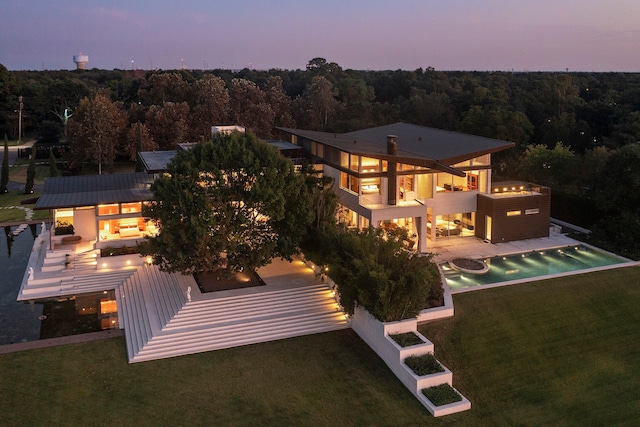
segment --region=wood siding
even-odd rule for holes
[[[498,243],[549,236],[550,218],[550,192],[543,194],[536,194],[499,198],[495,198],[479,194],[478,197],[476,221],[476,236],[484,239],[486,235],[486,216],[492,217],[491,243]],[[521,211],[520,215],[508,216],[507,212]],[[531,214],[526,214],[527,210],[533,211],[537,209],[539,213]]]

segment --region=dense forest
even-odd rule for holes
[[[546,73],[439,71],[432,69],[371,71],[343,70],[338,64],[316,57],[302,70],[164,70],[9,71],[0,64],[0,133],[17,139],[19,95],[23,97],[23,129],[43,146],[37,157],[48,157],[51,146],[72,170],[87,161],[108,169],[119,159],[135,159],[137,150],[173,149],[177,143],[209,139],[212,124],[239,124],[263,138],[278,138],[275,125],[333,132],[344,132],[401,121],[515,142],[516,148],[495,156],[494,179],[523,179],[550,186],[562,198],[554,199],[555,214],[596,231],[593,236],[617,242],[613,248],[631,254],[640,253],[640,215],[635,213],[640,206],[640,73]]]

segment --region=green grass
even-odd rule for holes
[[[640,287],[640,268],[626,268],[609,271],[453,295],[456,317],[427,324],[420,330],[435,344],[436,358],[454,372],[454,386],[473,403],[470,411],[434,419],[366,345],[350,330],[323,334],[163,360],[129,365],[126,361],[124,342],[122,338],[4,355],[0,355],[0,426],[48,425],[125,425],[148,426],[207,425],[429,426],[434,425],[483,426],[540,425],[634,425],[640,413]]]
[[[454,295],[455,318],[425,324],[419,330],[434,343],[436,358],[454,372],[454,386],[472,402],[472,411],[459,419],[475,424],[479,420],[490,420],[489,425],[634,425],[640,415],[640,298],[640,268],[623,268],[615,270],[458,294]]]
[[[233,425],[266,425],[363,426],[428,425],[434,421],[426,410],[393,375],[379,358],[350,330],[346,330],[250,346],[136,364],[127,364],[123,338],[4,355],[0,355],[0,426],[84,425],[144,426]]]
[[[41,195],[40,191],[32,194],[26,195],[20,192],[7,192],[9,193],[0,194],[0,206],[4,207],[13,206],[20,206],[22,200],[32,199]],[[25,219],[25,211],[18,209],[0,209],[0,222],[20,221]],[[43,220],[49,218],[49,211],[47,210],[34,211],[33,220]],[[26,205],[26,207],[33,208],[33,205]]]
[[[10,181],[16,182],[22,184],[26,184],[27,171],[30,160],[20,157],[10,169]],[[43,184],[45,178],[49,177],[50,172],[48,164],[48,159],[36,159],[36,174],[34,178],[34,184]]]

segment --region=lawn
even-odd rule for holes
[[[461,420],[474,424],[501,425],[636,425],[640,412],[640,304],[640,268],[623,268],[614,270],[454,295],[455,317],[421,326],[421,332],[434,342],[436,357],[454,372],[454,385],[473,403],[472,411]]]
[[[341,331],[150,362],[127,364],[123,338],[116,338],[96,342],[10,354],[0,356],[0,426],[86,425],[140,426],[235,425],[314,425],[321,426],[406,425],[431,423],[433,419],[392,374],[378,357],[350,329]]]
[[[0,194],[0,207],[16,206],[20,206],[22,200],[32,199],[41,195],[41,192],[26,195],[21,192],[10,191],[9,193]],[[18,209],[0,209],[0,222],[20,221],[25,219],[25,211]],[[34,211],[33,220],[41,220],[49,218],[49,211],[47,210]],[[26,205],[24,206],[32,209],[34,205]]]
[[[400,425],[633,425],[640,414],[640,346],[636,343],[640,330],[640,268],[623,269],[453,295],[456,317],[423,325],[420,330],[436,344],[436,357],[454,371],[454,385],[473,402],[472,410],[434,420],[367,346],[351,330],[341,331],[163,360],[128,365],[123,338],[10,354],[0,356],[0,425],[134,425],[138,426],[211,425],[317,425],[321,426]]]

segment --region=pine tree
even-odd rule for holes
[[[53,152],[53,149],[50,149],[49,160],[49,176],[51,177],[55,177],[58,175],[57,166],[57,160]]]
[[[24,194],[32,194],[33,192],[34,183],[35,175],[35,156],[32,156],[27,170],[27,175]]]

